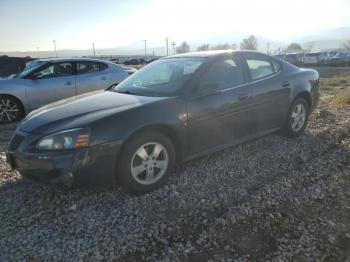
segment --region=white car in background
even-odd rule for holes
[[[320,60],[320,55],[322,55],[318,52],[309,52],[311,53],[306,53],[304,56],[303,63],[304,61],[304,65],[316,65],[318,64]]]
[[[96,59],[78,58],[57,58],[53,59],[40,59],[27,63],[26,68],[18,75],[12,76],[6,79],[0,79],[0,123],[9,122],[18,120],[31,111],[50,103],[58,100],[93,91],[107,89],[121,82],[131,74],[137,71],[136,69],[118,65],[110,62]]]

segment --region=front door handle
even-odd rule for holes
[[[102,75],[101,80],[106,80],[107,79],[104,75],[103,77]]]
[[[248,98],[249,96],[249,94],[245,93],[246,94],[241,94],[238,96],[238,100],[244,100]]]
[[[288,81],[286,81],[282,83],[282,87],[289,87],[290,86],[290,82]]]
[[[68,81],[63,85],[68,85],[68,86],[72,85],[72,82]]]

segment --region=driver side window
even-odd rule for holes
[[[34,74],[36,76],[41,79],[46,79],[55,77],[68,76],[73,74],[72,65],[71,63],[67,62],[62,62],[60,63],[56,63],[48,66],[44,68],[40,71]]]
[[[39,77],[39,78],[43,79],[50,78],[54,77],[54,65],[49,65],[51,66],[46,67],[34,75],[38,75]]]
[[[219,85],[221,89],[231,88],[242,84],[245,82],[244,78],[244,74],[239,62],[236,58],[229,58],[231,59],[226,59],[218,61],[212,64],[205,74],[201,80],[201,85]]]

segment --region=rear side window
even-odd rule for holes
[[[252,80],[257,80],[271,75],[275,73],[275,69],[268,58],[264,58],[256,57],[253,55],[246,57],[246,60],[250,73]]]
[[[102,71],[108,68],[107,64],[101,63],[99,63],[99,71]]]
[[[278,61],[272,60],[271,62],[275,73],[279,72],[281,69],[280,63],[276,62]]]
[[[227,59],[218,61],[211,65],[201,80],[201,84],[211,84],[216,83],[221,85],[223,89],[233,87],[244,83],[245,82],[244,78],[244,74],[242,68],[237,60],[233,58]]]
[[[82,61],[77,63],[77,73],[80,74],[90,73],[97,72],[107,69],[108,67],[107,65],[103,63],[86,61]]]

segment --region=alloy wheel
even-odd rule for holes
[[[299,132],[303,127],[305,123],[306,117],[306,110],[303,104],[296,104],[291,115],[291,126],[293,131],[295,132]]]
[[[169,158],[168,153],[164,146],[159,143],[155,142],[151,142],[143,145],[137,149],[132,158],[131,163],[131,173],[134,179],[139,183],[145,185],[150,185],[156,183],[166,172],[168,168],[169,162]]]
[[[0,122],[4,122],[3,123],[7,122],[11,122],[17,119],[18,117],[19,112],[19,108],[16,102],[11,99],[7,98],[1,98],[0,103]]]

